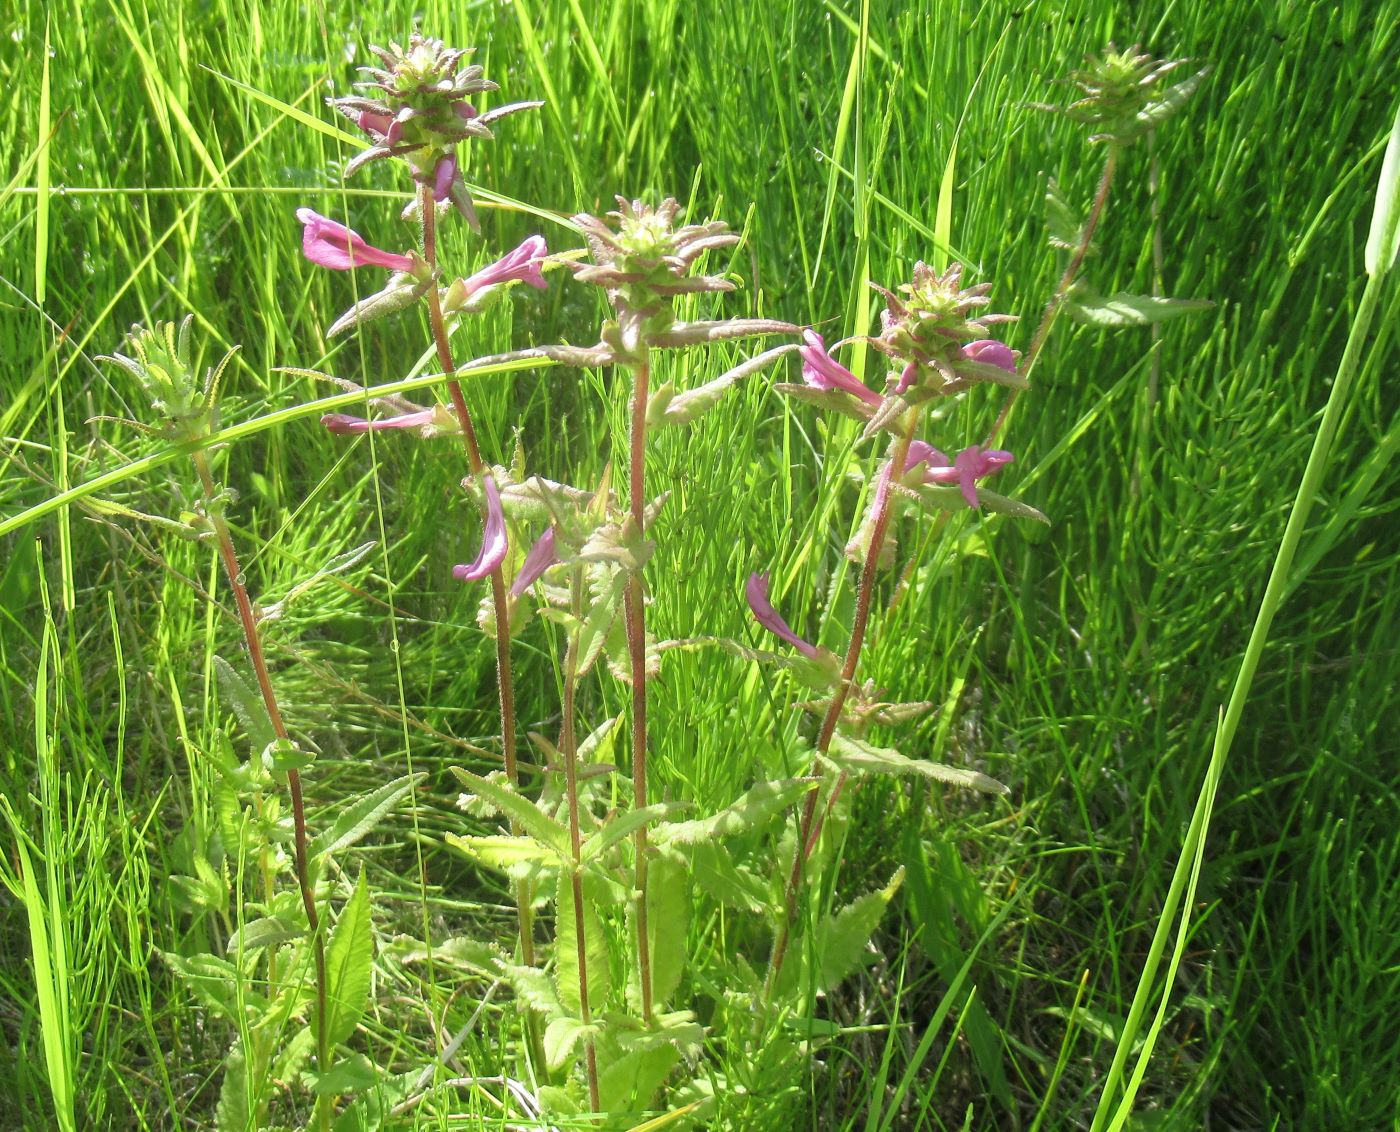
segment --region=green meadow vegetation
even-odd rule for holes
[[[891,0],[506,0],[351,8],[219,0],[15,0],[0,17],[0,1129],[381,1128],[1263,1129],[1400,1127],[1400,738],[1398,283],[1390,267],[1400,211],[1400,3],[896,3]],[[623,505],[587,511],[613,540],[558,600],[511,629],[519,792],[504,776],[491,582],[453,576],[482,546],[485,494],[457,436],[333,435],[323,412],[376,414],[322,375],[450,406],[426,302],[333,337],[327,328],[384,280],[378,267],[332,273],[304,256],[299,208],[333,217],[394,254],[416,245],[402,162],[341,174],[367,140],[325,100],[348,95],[374,44],[406,43],[413,29],[463,48],[498,86],[480,105],[542,99],[460,149],[483,232],[446,213],[424,253],[464,276],[543,235],[548,287],[515,286],[452,333],[456,362],[554,343],[591,347],[614,309],[587,277],[576,215],[676,197],[682,225],[723,217],[738,240],[709,247],[700,269],[735,289],[679,297],[682,317],[816,328],[828,341],[881,333],[882,287],[952,263],[1016,321],[989,331],[1035,364],[995,443],[1015,454],[969,510],[949,478],[924,491],[939,514],[897,518],[894,567],[879,575],[858,675],[877,700],[931,702],[929,711],[844,738],[817,737],[825,696],[861,613],[863,516],[879,496],[886,441],[775,386],[803,382],[795,351],[741,376],[705,416],[646,436],[646,498],[670,492],[641,537]],[[633,363],[562,365],[558,354],[457,374],[485,463],[632,499]],[[1167,83],[1206,71],[1189,98],[1130,147],[1091,143],[1065,78],[1113,43],[1188,62]],[[130,329],[185,321],[198,379],[226,358],[216,424],[157,416],[122,366]],[[635,774],[627,649],[584,606],[641,578],[647,632],[670,643],[647,681],[647,771]],[[988,363],[977,388],[924,409],[919,434],[950,453],[985,442],[1007,394]],[[690,391],[797,335],[653,351],[651,385]],[[1041,350],[1032,345],[1113,151],[1117,165],[1080,279],[1115,300],[1059,311]],[[285,732],[267,719],[234,599],[246,584]],[[637,803],[652,817],[651,927],[636,934]],[[824,826],[803,823],[809,769],[851,776]],[[1151,325],[1124,325],[1122,293],[1200,300]],[[839,356],[872,391],[884,389],[886,359],[862,340]],[[756,572],[800,643],[754,624]],[[993,490],[1044,514],[1047,524],[995,512]]]

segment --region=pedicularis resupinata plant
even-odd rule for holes
[[[834,888],[837,844],[859,782],[872,776],[916,777],[999,796],[1010,789],[977,767],[942,765],[889,745],[888,733],[932,709],[931,689],[882,688],[861,660],[901,562],[899,532],[921,522],[954,541],[992,514],[1047,523],[1036,508],[999,491],[1021,465],[996,442],[1059,313],[1107,326],[1148,325],[1209,304],[1151,296],[1099,295],[1082,277],[1122,153],[1180,107],[1204,73],[1167,85],[1179,65],[1113,49],[1072,76],[1082,97],[1062,111],[1090,125],[1108,150],[1099,189],[1083,222],[1050,184],[1050,242],[1065,257],[1062,276],[1024,353],[1014,348],[1013,317],[993,311],[992,288],[963,264],[913,263],[908,280],[883,287],[880,321],[829,347],[818,330],[772,319],[717,317],[734,283],[723,260],[741,241],[721,220],[694,221],[676,199],[628,200],[608,214],[571,217],[585,247],[552,255],[540,234],[469,274],[442,263],[438,227],[455,216],[482,232],[460,164],[462,145],[492,140],[494,124],[539,102],[478,107],[497,89],[465,53],[414,33],[406,47],[381,48],[358,93],[330,100],[370,142],[343,170],[347,176],[377,160],[406,167],[412,187],[401,213],[414,235],[394,234],[391,216],[357,220],[376,242],[309,208],[298,209],[305,257],[321,267],[375,281],[328,328],[329,337],[373,334],[372,322],[392,316],[424,319],[446,400],[420,406],[394,394],[370,402],[367,417],[328,412],[320,423],[335,435],[404,432],[462,462],[463,512],[480,516],[480,552],[452,572],[459,583],[485,586],[478,623],[494,645],[499,724],[493,762],[454,768],[472,831],[446,837],[473,864],[506,875],[515,900],[515,939],[395,940],[400,960],[449,955],[434,977],[466,977],[466,995],[510,989],[519,1009],[498,1047],[510,1051],[495,1078],[468,1082],[492,1092],[506,1125],[588,1116],[589,1126],[630,1127],[642,1111],[664,1107],[692,1125],[742,1126],[745,1097],[766,1074],[797,1067],[821,1047],[814,1002],[859,968],[902,876],[823,915],[806,896],[819,875]],[[201,499],[176,526],[214,543],[232,589],[247,654],[242,662],[216,659],[217,681],[251,748],[204,751],[221,776],[220,826],[201,837],[192,875],[173,878],[191,914],[209,920],[221,951],[166,959],[233,1034],[217,1110],[220,1129],[308,1122],[316,1128],[373,1129],[464,1083],[442,1071],[455,1047],[425,1051],[418,1065],[378,1065],[356,1048],[355,1032],[372,998],[376,910],[373,891],[332,862],[410,796],[421,776],[408,775],[320,810],[321,829],[309,829],[302,777],[311,770],[314,741],[294,734],[260,643],[260,620],[225,516],[235,501],[211,465],[225,361],[199,377],[189,322],[135,331],[119,363],[148,393],[160,434],[189,449]],[[658,641],[648,627],[649,592],[668,583],[649,570],[669,485],[647,481],[647,438],[657,430],[689,427],[737,383],[761,373],[795,353],[801,381],[777,382],[777,391],[835,417],[825,436],[858,435],[872,465],[852,510],[853,616],[800,636],[777,610],[772,575],[756,554],[734,597],[779,644],[770,650],[723,636]],[[798,777],[764,777],[715,813],[653,794],[647,759],[652,730],[671,723],[649,717],[648,690],[672,650],[714,647],[776,668],[800,696]],[[535,365],[539,382],[568,381],[569,366],[606,370],[627,397],[627,444],[601,482],[572,485],[526,474],[523,442],[510,453],[484,452],[467,395],[472,374],[505,364]],[[453,331],[520,283],[543,290],[547,273],[602,289],[606,314],[593,346],[547,343],[463,362],[453,352]],[[531,734],[532,758],[520,758],[511,646],[536,621],[559,656],[558,731]],[[657,351],[692,350],[734,340],[763,341],[747,361],[685,389],[652,378]],[[738,915],[726,955],[687,955],[693,915]],[[858,342],[885,363],[875,389],[833,355]],[[597,681],[628,684],[626,712],[588,720]],[[1005,393],[982,443],[955,444],[989,414],[984,385]],[[722,1044],[753,1080],[723,1079],[708,1052]],[[356,389],[348,378],[291,368]],[[452,538],[458,516],[444,515],[443,539]]]

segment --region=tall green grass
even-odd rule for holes
[[[424,31],[479,49],[504,98],[548,97],[548,108],[473,149],[469,179],[564,215],[627,195],[672,193],[748,232],[731,266],[746,284],[724,307],[861,330],[869,279],[892,283],[933,252],[936,196],[956,138],[951,241],[1029,333],[1056,275],[1041,227],[1046,177],[1087,199],[1097,166],[1072,124],[1026,107],[1069,97],[1049,82],[1111,39],[1214,64],[1210,80],[1155,142],[1166,293],[1215,299],[1214,312],[1167,326],[1158,353],[1160,396],[1144,431],[1152,338],[1060,326],[1004,439],[1017,454],[1008,482],[1055,521],[1044,536],[993,523],[904,540],[912,585],[872,642],[865,671],[879,683],[944,705],[919,735],[929,755],[977,762],[1014,787],[1010,806],[866,787],[857,797],[842,884],[877,886],[901,863],[910,875],[877,964],[824,1006],[841,1035],[802,1081],[757,1081],[750,1127],[1080,1128],[1097,1107],[1205,777],[1213,740],[1362,290],[1361,260],[1381,149],[1397,103],[1400,6],[1389,0],[1272,6],[1181,2],[1158,14],[1096,0],[1050,4],[518,3],[426,6]],[[0,452],[0,521],[155,448],[91,417],[137,413],[94,356],[114,347],[128,324],[194,311],[210,356],[241,342],[224,418],[232,425],[331,391],[273,368],[315,365],[370,384],[402,377],[427,338],[411,317],[329,348],[322,334],[354,286],[301,260],[295,206],[335,212],[377,243],[399,233],[377,172],[345,188],[335,166],[349,151],[248,95],[252,87],[330,123],[321,96],[344,90],[368,43],[407,34],[413,6],[362,8],[348,24],[325,6],[21,1],[0,15]],[[212,824],[209,748],[224,725],[209,662],[237,639],[213,556],[125,513],[168,510],[173,462],[4,537],[0,579],[0,783],[11,815],[0,903],[0,1125],[157,1128],[208,1121],[226,1043],[152,955],[199,947],[168,883]],[[1400,293],[1387,287],[1218,790],[1180,962],[1137,1104],[1143,1127],[1382,1127],[1393,1123],[1400,835],[1393,784],[1400,682],[1394,337]],[[312,807],[418,768],[430,783],[365,856],[385,931],[505,937],[510,893],[443,851],[442,834],[463,824],[445,768],[495,731],[491,658],[473,624],[478,595],[449,579],[475,538],[450,446],[338,442],[308,421],[254,431],[224,456],[254,588],[272,602],[351,546],[378,544],[359,570],[302,592],[266,630],[294,727],[322,747]],[[746,632],[741,579],[771,564],[793,623],[851,617],[842,547],[866,453],[753,380],[695,429],[656,437],[652,480],[676,491],[659,527],[654,624],[663,637]],[[720,805],[782,758],[780,701],[756,670],[704,653],[674,653],[655,691],[655,793]],[[609,378],[546,373],[484,377],[468,389],[486,450],[506,454],[519,427],[533,470],[590,482],[623,437],[623,405]],[[388,954],[364,1046],[387,1064],[416,1065],[472,1016],[485,985]],[[1154,271],[1148,159],[1133,152],[1108,207],[1095,281],[1144,290]],[[590,334],[600,311],[580,290],[554,285],[463,329],[462,352]],[[520,663],[521,719],[547,730],[557,701],[552,644],[527,636]],[[508,206],[485,212],[486,241],[444,250],[483,261],[537,228],[563,248],[566,229]],[[469,1074],[500,1073],[511,1007],[493,999],[458,1053]],[[732,925],[695,918],[692,947],[763,948]],[[960,412],[946,442],[973,442],[990,421]]]

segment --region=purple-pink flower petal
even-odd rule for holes
[[[478,111],[472,104],[464,100],[458,100],[452,104],[453,112],[460,118],[466,121],[470,121],[478,116]]]
[[[463,281],[468,297],[487,287],[519,280],[537,289],[544,289],[547,285],[541,270],[541,265],[549,253],[543,236],[535,235],[526,239],[523,243],[499,260],[481,269]]]
[[[556,529],[551,525],[536,541],[528,552],[519,572],[510,589],[512,596],[519,596],[544,574],[548,568],[559,561],[556,549]]]
[[[337,434],[349,434],[381,430],[422,428],[433,424],[435,419],[435,410],[427,409],[391,417],[371,420],[340,413],[327,413],[322,416],[321,423],[331,432]]]
[[[1010,452],[1003,450],[984,450],[975,445],[961,451],[950,466],[945,465],[947,458],[941,454],[943,466],[935,466],[930,460],[930,467],[925,477],[926,482],[944,485],[957,484],[969,506],[977,509],[980,505],[976,490],[976,482],[995,473],[1015,458]]]
[[[841,390],[858,397],[873,407],[878,407],[883,401],[882,397],[863,383],[849,370],[837,363],[826,351],[823,338],[813,330],[809,329],[803,331],[804,345],[797,351],[802,361],[802,377],[808,385],[823,391]]]
[[[435,167],[433,190],[434,200],[440,202],[448,198],[453,183],[457,176],[458,170],[458,164],[455,154],[449,154],[439,159]]]
[[[995,365],[1013,374],[1016,372],[1016,353],[1002,342],[990,339],[971,342],[964,346],[961,351],[964,357],[979,363]]]
[[[321,266],[337,270],[347,270],[367,265],[403,272],[412,270],[414,262],[411,256],[393,254],[374,247],[352,230],[307,208],[300,208],[296,213],[298,220],[304,225],[303,250],[308,259]]]
[[[483,527],[482,544],[476,559],[471,564],[460,564],[453,567],[453,577],[459,580],[476,580],[491,574],[504,560],[508,547],[504,516],[498,490],[491,476],[486,474],[483,479],[483,491],[486,503],[486,520]]]
[[[894,390],[894,394],[903,394],[910,386],[917,376],[918,370],[917,362],[909,361],[902,371],[900,378]]]
[[[757,622],[770,632],[792,645],[809,658],[817,657],[817,648],[795,634],[785,621],[772,606],[768,597],[770,573],[751,573],[746,585],[746,600]]]
[[[948,465],[949,461],[945,454],[924,441],[918,439],[911,441],[904,468],[904,473],[911,472],[918,464],[927,464],[931,467],[940,467]]]
[[[392,116],[368,111],[361,111],[357,119],[357,125],[376,141],[383,140],[389,132],[395,120]]]

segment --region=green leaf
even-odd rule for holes
[[[822,922],[818,929],[817,943],[818,959],[817,987],[828,991],[843,981],[863,964],[869,942],[880,922],[887,906],[903,880],[904,870],[900,867],[885,888],[861,897]]]
[[[586,1025],[574,1017],[564,1016],[553,1019],[547,1027],[543,1038],[545,1057],[550,1072],[557,1072],[564,1068],[575,1046],[588,1035],[596,1033],[596,1026]]]
[[[568,859],[571,847],[569,831],[564,825],[542,812],[529,800],[520,795],[512,785],[477,775],[460,767],[452,766],[450,770],[469,791],[488,802],[518,827],[538,842],[556,851],[562,859]]]
[[[577,755],[580,763],[611,763],[613,759],[613,751],[615,743],[615,729],[624,716],[620,713],[606,720],[591,732],[578,746]]]
[[[487,867],[513,876],[522,875],[531,867],[541,865],[558,865],[562,858],[557,851],[530,838],[505,835],[474,836],[449,833],[445,838],[446,843]]]
[[[647,913],[653,1003],[658,1009],[668,1003],[679,987],[685,967],[687,934],[690,906],[687,870],[682,862],[669,856],[653,860],[648,866]],[[629,987],[629,999],[634,997],[635,987]],[[633,1009],[640,1009],[640,1001],[636,1001]]]
[[[361,1053],[355,1053],[336,1063],[325,1073],[307,1074],[313,1092],[320,1097],[362,1092],[375,1086],[379,1078],[378,1069],[368,1057]]]
[[[769,908],[770,895],[762,879],[751,871],[735,862],[729,850],[722,846],[711,842],[700,842],[691,849],[691,874],[695,881],[713,897],[726,905],[754,914],[760,914]]]
[[[309,859],[313,862],[356,844],[373,829],[412,788],[414,784],[427,776],[423,771],[398,778],[355,800],[340,810],[332,824],[311,840],[308,849]]]
[[[577,944],[577,924],[572,877],[562,870],[558,879],[558,893],[556,901],[556,923],[555,976],[560,1003],[572,1014],[581,1015],[583,1011],[580,989],[579,954]],[[591,902],[585,899],[582,906],[585,970],[590,1008],[598,1009],[605,1002],[611,986],[607,944],[601,922]]]
[[[277,736],[261,695],[249,686],[234,668],[221,657],[216,655],[213,659],[219,691],[247,734],[252,749],[255,753],[264,751],[276,742]]]
[[[610,821],[586,840],[581,847],[581,861],[588,862],[600,856],[620,841],[628,837],[640,827],[675,812],[688,808],[690,804],[679,802],[664,802],[651,805],[639,810],[632,810]]]
[[[560,1015],[565,1011],[548,974],[540,968],[505,964],[500,967],[500,973],[512,988],[518,1001],[531,1010],[551,1017]]]
[[[214,1015],[238,1022],[238,1001],[236,993],[241,977],[239,970],[228,960],[206,953],[186,958],[171,952],[161,952],[164,961]],[[242,996],[244,1006],[251,1018],[260,1017],[267,1009],[267,999],[245,987]]]
[[[625,1111],[649,1108],[651,1100],[679,1060],[681,1054],[674,1046],[665,1045],[658,1048],[633,1052],[612,1060],[599,1072],[599,1092],[601,1109],[605,1112]]]
[[[253,1116],[248,1094],[248,1069],[242,1042],[236,1040],[224,1064],[224,1073],[215,1114],[215,1127],[218,1132],[245,1132],[254,1127]]]
[[[304,926],[276,916],[257,918],[246,923],[229,937],[226,950],[229,955],[238,956],[242,953],[249,953],[269,947],[277,947],[284,943],[301,938],[306,934]]]
[[[617,615],[627,583],[627,576],[622,570],[611,571],[601,593],[596,596],[586,617],[579,628],[576,649],[577,675],[582,676],[589,671],[602,651]]]
[[[1364,261],[1367,275],[1389,272],[1400,252],[1400,106],[1398,106],[1382,162],[1372,219],[1365,248]]]
[[[324,1022],[330,1046],[338,1045],[350,1037],[364,1012],[369,997],[373,942],[369,890],[365,875],[362,871],[354,893],[346,904],[330,935],[326,951],[327,1016]]]
[[[1117,292],[1106,298],[1083,283],[1076,285],[1069,294],[1066,308],[1071,317],[1084,324],[1108,328],[1143,326],[1160,323],[1189,314],[1211,309],[1215,303],[1204,300],[1132,295],[1125,292]]]
[[[1131,132],[1131,136],[1136,136],[1159,125],[1181,109],[1209,72],[1209,68],[1205,68],[1184,80],[1168,88],[1136,114],[1134,118],[1135,127]]]
[[[993,794],[1010,794],[1009,788],[989,776],[973,771],[924,760],[909,759],[894,749],[876,747],[863,741],[838,734],[833,737],[828,761],[849,773],[889,776],[919,775],[952,785],[966,787]]]
[[[1046,226],[1050,244],[1059,250],[1076,251],[1084,244],[1084,222],[1065,199],[1057,181],[1053,177],[1048,181],[1046,195]],[[1098,253],[1097,245],[1091,242],[1084,254],[1086,259]]]
[[[748,832],[765,825],[775,816],[790,807],[813,783],[812,779],[800,778],[760,782],[751,788],[737,801],[710,817],[679,823],[662,823],[653,830],[653,839],[660,844],[695,845]]]

